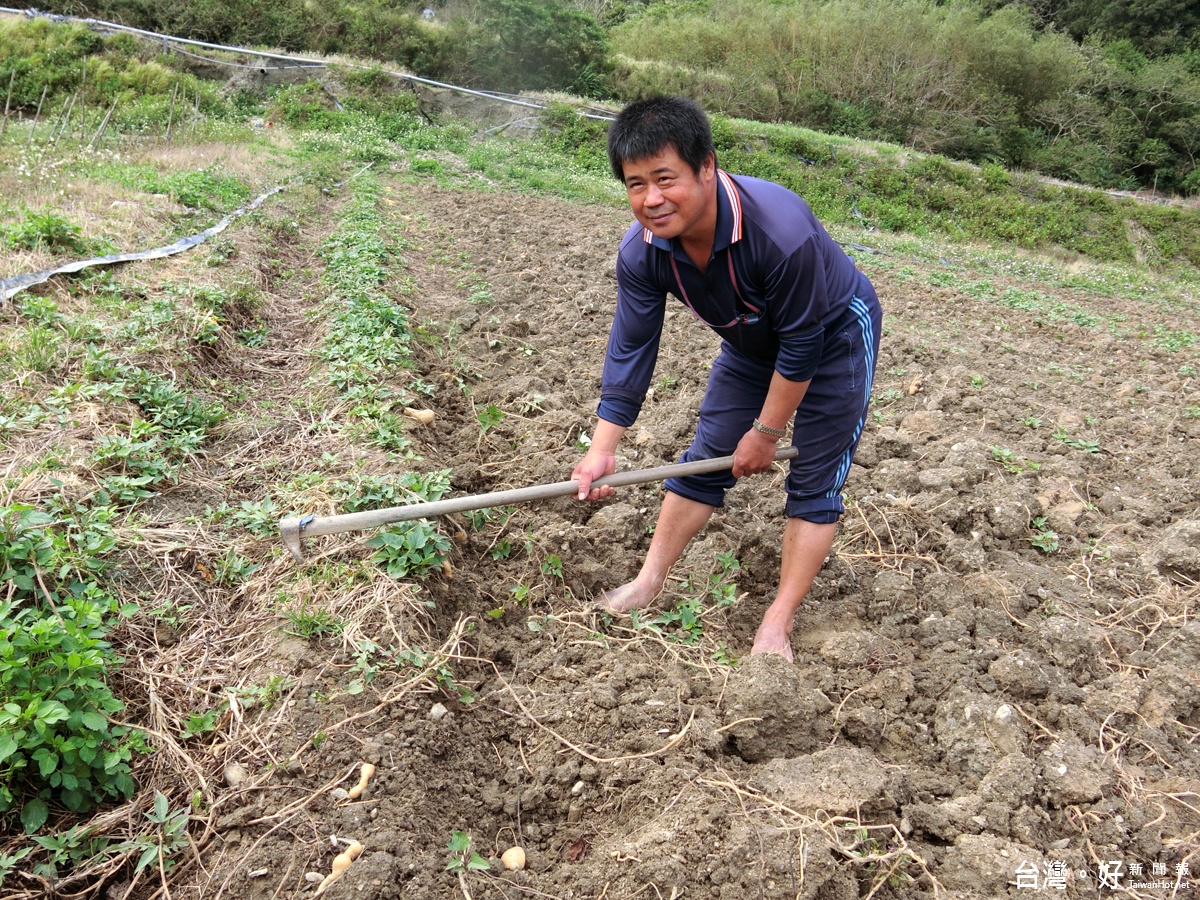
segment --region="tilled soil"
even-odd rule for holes
[[[595,594],[634,575],[658,512],[659,485],[628,488],[603,505],[553,499],[486,520],[447,519],[452,572],[411,585],[367,586],[353,599],[320,593],[318,567],[365,555],[359,535],[308,541],[310,579],[290,598],[342,620],[344,635],[286,636],[277,619],[262,619],[273,649],[253,662],[256,683],[284,675],[293,686],[277,704],[236,711],[271,735],[214,748],[214,758],[241,764],[252,777],[220,790],[200,859],[171,884],[171,897],[312,897],[305,872],[327,873],[343,839],[361,841],[363,851],[325,898],[808,898],[907,897],[1098,896],[1102,877],[1139,896],[1194,896],[1181,867],[1200,865],[1200,622],[1196,621],[1200,559],[1197,349],[1171,347],[1162,335],[1200,332],[1196,304],[1107,296],[1037,282],[1032,259],[1006,270],[952,260],[937,265],[857,251],[886,308],[874,411],[847,485],[848,512],[831,555],[795,623],[795,664],[747,654],[778,574],[783,497],[780,471],[742,481],[678,566],[659,606],[637,620],[612,620],[588,609]],[[592,423],[614,291],[613,260],[628,214],[552,200],[394,182],[387,203],[405,225],[417,369],[393,374],[394,385],[419,384],[435,423],[409,429],[414,471],[450,470],[453,496],[568,479]],[[651,397],[621,450],[623,469],[668,464],[687,446],[718,338],[673,304]],[[320,339],[298,303],[270,339],[293,350],[292,366]],[[407,667],[354,660],[348,632],[387,648],[425,648]],[[357,781],[362,761],[379,767],[359,800],[337,798]],[[512,845],[525,849],[525,869],[507,872],[497,858]],[[258,433],[264,460],[294,435]],[[259,574],[270,580],[293,564],[281,559]],[[470,838],[469,850],[449,847],[455,831]],[[362,465],[381,471],[380,456],[363,451]],[[1163,879],[1178,888],[1136,888]]]

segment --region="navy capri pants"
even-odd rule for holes
[[[826,327],[822,358],[795,416],[792,443],[800,452],[790,463],[785,514],[820,524],[837,523],[845,509],[841,494],[865,422],[872,387],[883,314],[875,292],[865,276],[860,276],[859,290],[840,319]],[[762,409],[774,371],[773,364],[753,360],[725,342],[713,364],[692,445],[680,457],[680,462],[731,455]],[[727,470],[667,480],[663,487],[692,500],[717,507],[723,506],[725,493],[737,479]]]

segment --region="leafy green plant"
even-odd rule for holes
[[[702,610],[700,598],[693,596],[678,601],[675,606],[647,620],[643,620],[640,615],[633,616],[635,626],[648,628],[660,634],[666,639],[680,644],[693,645],[699,644],[703,636]]]
[[[505,417],[505,413],[494,404],[490,404],[485,409],[476,411],[476,417],[481,429],[485,433],[498,425]]]
[[[1058,427],[1052,436],[1055,439],[1074,449],[1082,451],[1091,454],[1097,454],[1103,452],[1099,440],[1091,440],[1079,439],[1072,437],[1064,428]]]
[[[992,446],[991,451],[993,460],[1001,464],[1005,469],[1014,474],[1020,474],[1027,471],[1038,471],[1041,467],[1040,463],[1031,462],[1010,449],[998,446]]]
[[[556,554],[550,554],[542,563],[540,568],[543,574],[562,580],[563,576],[563,563],[560,556]]]
[[[140,736],[109,718],[124,708],[104,680],[109,667],[119,662],[107,639],[108,619],[117,613],[117,602],[94,581],[107,566],[102,557],[112,545],[98,531],[92,552],[77,545],[84,533],[56,528],[54,517],[28,506],[0,507],[0,579],[12,587],[0,605],[0,813],[19,805],[22,824],[27,832],[36,832],[48,819],[50,801],[79,813],[104,800],[129,797],[134,789],[129,760],[141,744]]]
[[[1032,534],[1030,538],[1030,544],[1044,554],[1050,554],[1056,552],[1059,548],[1059,536],[1049,527],[1046,517],[1034,517],[1030,524]]]
[[[445,871],[457,874],[462,874],[472,871],[488,871],[490,867],[486,859],[476,852],[471,850],[471,840],[468,834],[462,831],[454,830],[446,847],[449,853],[445,867]]]
[[[225,553],[216,559],[215,568],[213,573],[215,582],[226,587],[235,587],[246,581],[250,575],[261,567],[261,563],[254,563],[245,558],[234,549],[229,547]]]
[[[170,810],[169,799],[160,791],[156,790],[152,809],[143,815],[154,825],[157,833],[154,837],[140,837],[136,842],[142,846],[142,851],[137,860],[134,871],[139,872],[151,866],[167,871],[175,864],[172,855],[187,844],[186,828],[189,818],[188,809],[182,808],[174,811]]]
[[[167,195],[180,204],[191,208],[224,211],[232,210],[250,198],[251,191],[248,185],[231,175],[222,174],[212,168],[206,168],[190,172],[165,172],[149,165],[135,165],[116,162],[96,165],[92,170],[93,175],[133,189],[150,193]]]
[[[424,520],[399,523],[366,542],[366,546],[377,550],[371,560],[382,565],[389,576],[398,579],[408,577],[420,578],[441,567],[452,549],[449,540],[437,532],[436,528]]]
[[[180,734],[180,739],[185,740],[211,733],[216,729],[218,721],[228,708],[228,703],[222,703],[203,712],[195,712],[189,713],[188,717]]]
[[[0,884],[4,883],[8,875],[16,871],[18,864],[33,851],[34,847],[32,844],[19,849],[12,853],[0,852]]]
[[[232,508],[223,503],[215,509],[207,512],[209,519],[214,522],[226,522],[237,527],[244,528],[253,535],[260,538],[272,537],[277,534],[280,511],[272,497],[268,495],[262,501],[242,501],[239,507]]]
[[[273,675],[268,678],[265,684],[254,684],[242,685],[230,691],[247,709],[258,707],[269,709],[278,700],[282,693],[290,688],[294,680],[288,675]]]
[[[361,694],[369,683],[377,677],[381,664],[379,660],[381,655],[382,648],[375,642],[365,639],[361,639],[355,645],[355,661],[350,670],[358,675],[348,683],[347,693],[351,695]]]
[[[82,252],[87,251],[87,243],[82,239],[80,227],[49,208],[40,212],[24,208],[22,221],[12,225],[0,225],[0,239],[9,246],[16,249]]]
[[[97,440],[90,458],[92,463],[102,470],[111,470],[136,480],[139,485],[153,486],[176,477],[179,467],[168,458],[168,450],[162,438],[163,428],[143,420],[135,420],[130,426],[128,434],[104,435]]]
[[[1194,347],[1200,339],[1196,334],[1185,330],[1173,330],[1157,323],[1154,327],[1154,337],[1152,341],[1153,345],[1169,352],[1176,352]]]
[[[414,502],[428,502],[440,499],[450,490],[450,470],[443,469],[424,473],[410,472],[401,475],[365,476],[351,480],[336,480],[330,487],[345,512],[351,512],[396,506]]]

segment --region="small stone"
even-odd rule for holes
[[[238,787],[248,779],[249,773],[247,769],[239,763],[235,762],[226,766],[223,773],[226,784],[232,788]]]
[[[436,703],[431,708],[429,712],[429,717],[435,720],[440,720],[448,714],[447,708],[442,703]]]

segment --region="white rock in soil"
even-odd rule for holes
[[[239,763],[235,762],[227,765],[224,770],[223,775],[228,786],[235,788],[239,786],[247,780],[249,776],[248,770]]]

